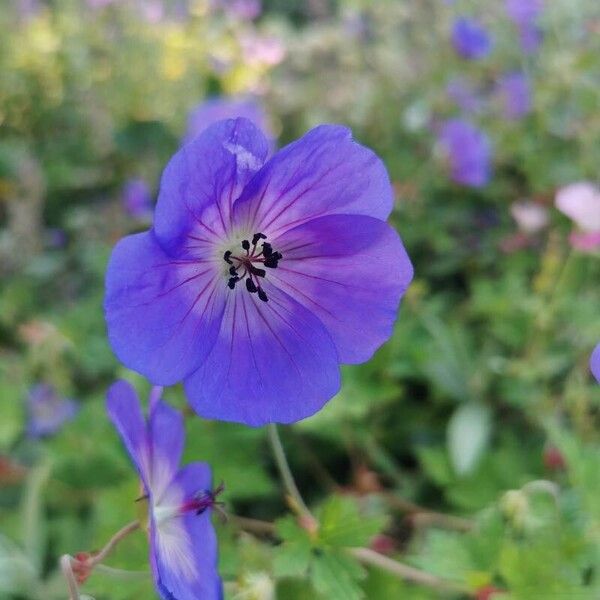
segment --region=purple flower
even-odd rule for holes
[[[27,411],[27,434],[31,437],[38,438],[53,435],[68,421],[74,418],[78,410],[78,406],[76,402],[70,399],[66,399],[59,395],[53,386],[46,384],[36,384],[29,392],[26,405]]]
[[[501,99],[505,118],[511,120],[517,120],[528,114],[531,110],[532,103],[531,98],[531,87],[529,79],[525,73],[516,71],[508,73],[499,79],[497,87],[497,92]]]
[[[40,0],[17,0],[16,5],[17,12],[19,16],[23,19],[27,20],[34,16],[39,12],[40,8]]]
[[[489,139],[485,133],[466,120],[460,119],[451,119],[444,122],[440,130],[438,139],[449,162],[451,176],[454,181],[463,185],[474,187],[482,187],[489,182],[491,175],[491,145]]]
[[[536,52],[543,40],[543,33],[537,25],[533,24],[523,24],[518,26],[519,33],[519,37],[521,48],[525,54],[532,54]]]
[[[317,412],[340,388],[339,363],[364,363],[391,334],[401,296],[412,278],[412,266],[396,232],[385,222],[392,208],[392,189],[384,165],[373,152],[353,141],[348,128],[322,124],[266,161],[270,143],[250,121],[242,118],[215,123],[170,160],[163,175],[152,231],[126,237],[115,248],[107,270],[105,308],[110,343],[123,364],[145,375],[155,384],[170,385],[182,380],[190,402],[202,416],[258,426],[268,422],[293,422]]]
[[[252,20],[256,18],[261,14],[262,6],[261,0],[213,0],[212,4],[214,8],[220,8],[232,17],[243,20]]]
[[[595,348],[590,358],[590,368],[596,380],[600,383],[600,343]]]
[[[152,212],[152,197],[150,189],[146,182],[141,179],[131,179],[125,183],[122,193],[122,199],[123,205],[128,214],[133,217],[139,219],[148,218]]]
[[[217,571],[217,541],[209,516],[219,490],[212,491],[210,466],[197,461],[179,469],[185,438],[184,424],[181,414],[160,400],[151,403],[148,422],[144,418],[138,398],[131,385],[119,380],[109,390],[107,396],[107,410],[143,482],[148,504],[148,530],[150,546],[150,561],[156,588],[164,600],[192,600],[196,599],[217,600],[222,598],[222,583]]]
[[[505,0],[505,9],[508,16],[515,24],[530,24],[536,21],[542,12],[543,10],[543,0]]]
[[[535,52],[539,46],[543,38],[542,32],[538,26],[537,21],[543,10],[543,0],[505,0],[505,9],[508,16],[514,23],[518,30],[521,48],[527,55]]]
[[[446,92],[451,100],[463,111],[466,113],[473,113],[478,111],[481,106],[481,99],[471,82],[461,77],[457,77],[450,80],[446,87]]]
[[[261,104],[254,98],[247,96],[236,96],[232,97],[211,97],[200,104],[189,113],[186,134],[183,143],[188,143],[194,139],[208,127],[224,119],[234,119],[240,117],[250,120],[268,137],[273,137],[267,114]]]
[[[452,43],[457,54],[463,58],[474,60],[483,58],[490,54],[492,46],[491,39],[483,26],[477,20],[461,17],[454,21],[452,32]]]

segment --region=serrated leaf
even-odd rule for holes
[[[321,509],[320,518],[319,540],[323,545],[337,547],[356,547],[368,544],[371,538],[384,528],[386,519],[383,515],[372,516],[361,514],[355,501],[349,497],[334,496],[325,503]]]
[[[276,548],[273,563],[273,572],[275,576],[279,578],[286,577],[300,577],[306,574],[312,557],[312,549],[308,541],[305,543],[298,542],[287,542]]]
[[[492,416],[489,407],[475,402],[470,402],[459,407],[449,421],[447,433],[447,441],[450,458],[456,473],[460,475],[466,475],[473,471],[486,448],[489,442],[491,432]]]
[[[311,565],[310,574],[311,581],[316,590],[328,600],[360,600],[364,597],[364,593],[358,584],[356,575],[357,571],[354,567],[349,567],[348,561],[338,553],[333,551],[325,551],[315,557]],[[349,561],[354,561],[350,557]]]

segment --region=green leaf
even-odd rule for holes
[[[0,535],[0,594],[16,594],[24,594],[31,591],[35,587],[37,579],[36,569],[31,563],[21,549],[6,537]]]
[[[310,575],[311,581],[316,590],[328,600],[360,600],[364,597],[364,593],[357,582],[357,574],[361,569],[354,559],[335,551],[324,551],[317,556],[311,566]]]
[[[460,405],[448,423],[447,441],[450,458],[456,472],[460,475],[466,475],[473,471],[486,448],[489,442],[491,430],[492,416],[489,407],[475,402]]]
[[[31,565],[35,568],[37,573],[41,573],[43,559],[46,549],[46,525],[44,515],[43,497],[44,489],[50,475],[51,469],[50,464],[46,462],[32,469],[28,475],[21,510],[21,514],[23,526],[23,542],[26,555]]]
[[[304,575],[308,569],[312,556],[312,549],[309,541],[301,542],[288,542],[283,544],[276,548],[273,563],[273,572],[276,577],[300,577]]]
[[[298,525],[295,518],[290,515],[281,519],[276,522],[276,530],[279,536],[284,542],[275,549],[275,554],[273,566],[275,576],[280,577],[286,577],[301,576],[305,574],[309,566],[313,552],[312,543],[306,531]]]
[[[321,507],[319,520],[321,524],[319,531],[319,542],[326,546],[341,547],[356,547],[368,544],[371,538],[383,529],[387,518],[380,515],[373,516],[361,514],[355,501],[351,498],[340,496],[333,496]]]

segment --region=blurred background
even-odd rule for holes
[[[321,122],[341,122],[385,160],[398,201],[392,218],[414,263],[416,277],[403,302],[395,334],[369,364],[345,368],[343,390],[320,414],[280,432],[300,489],[331,535],[313,538],[289,516],[264,430],[189,418],[186,458],[211,462],[229,512],[244,518],[217,525],[221,543],[221,566],[228,598],[259,600],[439,598],[597,600],[600,596],[600,389],[589,373],[588,358],[600,337],[600,7],[597,0],[145,0],[1,0],[0,19],[0,599],[66,599],[68,595],[56,563],[62,554],[98,550],[118,528],[135,518],[139,483],[104,410],[104,392],[117,376],[128,379],[145,395],[149,384],[119,365],[107,344],[102,308],[104,270],[113,244],[125,234],[150,227],[161,169],[180,145],[217,119],[241,115],[257,121],[278,148]],[[129,536],[81,589],[96,600],[154,598],[143,534]],[[437,584],[409,582],[376,568],[363,568],[344,551],[347,546],[366,546],[431,575]],[[180,388],[170,388],[165,399],[181,408],[186,405]]]

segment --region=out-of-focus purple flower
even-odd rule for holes
[[[24,20],[27,20],[34,16],[39,11],[40,7],[40,0],[17,0],[16,5],[17,14]]]
[[[144,219],[149,217],[152,213],[152,196],[150,188],[144,180],[135,178],[126,182],[123,188],[122,195],[123,206],[129,215],[137,219]]]
[[[64,229],[58,228],[48,228],[45,232],[45,240],[48,247],[55,249],[63,248],[67,242],[67,235]]]
[[[520,44],[522,49],[525,54],[532,54],[537,51],[543,40],[543,32],[536,24],[525,24],[518,26]]]
[[[499,79],[497,86],[497,92],[501,100],[503,107],[503,112],[506,119],[513,120],[517,120],[528,114],[531,110],[532,102],[530,80],[524,72],[514,71],[506,74]]]
[[[36,384],[29,392],[26,403],[27,415],[27,435],[37,438],[53,435],[68,421],[75,417],[79,407],[75,401],[63,397],[58,394],[54,387],[48,384]]]
[[[124,381],[117,381],[109,390],[107,396],[107,411],[123,442],[138,472],[144,486],[148,505],[148,531],[150,546],[150,561],[156,589],[164,600],[193,600],[197,599],[222,600],[222,583],[217,570],[217,540],[210,518],[217,496],[221,489],[213,490],[211,470],[207,463],[195,462],[179,468],[185,440],[183,419],[180,413],[158,399],[150,403],[149,418],[145,420],[137,395],[132,386]]]
[[[354,142],[347,127],[320,125],[267,160],[270,143],[250,121],[241,119],[219,121],[177,152],[164,170],[152,231],[126,237],[115,247],[107,270],[105,308],[110,344],[124,365],[146,375],[154,384],[169,385],[182,380],[190,403],[202,416],[256,426],[271,422],[291,423],[317,412],[340,388],[339,363],[363,363],[390,337],[400,301],[412,277],[412,267],[398,234],[386,222],[393,205],[393,193],[384,164],[372,151]]]
[[[600,249],[600,189],[591,182],[584,181],[566,185],[557,191],[555,202],[557,209],[567,216],[575,223],[577,230],[573,231],[569,239],[571,244],[575,249],[587,252],[592,252]]]
[[[492,42],[490,37],[486,30],[477,20],[464,17],[460,17],[455,20],[452,30],[452,42],[455,50],[460,57],[467,59],[476,60],[486,57],[491,52],[492,46]]]
[[[507,16],[516,24],[530,24],[536,21],[543,11],[543,0],[505,0],[505,8]]]
[[[252,20],[256,18],[261,14],[262,8],[262,4],[261,0],[213,0],[212,3],[213,8],[219,8],[232,17],[243,20]]]
[[[209,98],[190,111],[188,118],[186,133],[184,139],[184,143],[188,143],[194,139],[208,127],[219,121],[226,119],[244,118],[251,121],[269,138],[274,138],[267,114],[262,105],[257,99],[247,96],[235,96],[233,97],[215,97]]]
[[[537,23],[537,21],[543,10],[543,0],[505,0],[505,9],[508,16],[514,23],[518,29],[521,48],[527,54],[532,54],[537,50],[543,39],[543,34]]]
[[[600,383],[600,343],[595,348],[591,356],[590,361],[590,368],[596,380]]]
[[[535,202],[529,201],[521,201],[512,203],[510,210],[512,216],[515,220],[520,230],[528,234],[534,234],[542,230],[548,225],[549,219],[548,210],[543,206]]]
[[[100,9],[111,4],[115,3],[116,0],[86,0],[87,5],[91,8],[94,9]]]
[[[470,122],[463,119],[451,119],[444,122],[440,128],[438,140],[443,149],[450,166],[451,177],[456,182],[463,185],[474,187],[482,187],[489,182],[491,175],[491,159],[492,155],[491,144],[487,135]]]
[[[446,92],[451,100],[464,112],[468,114],[476,112],[480,109],[482,101],[481,98],[470,81],[462,77],[455,77],[449,81],[446,88]]]

